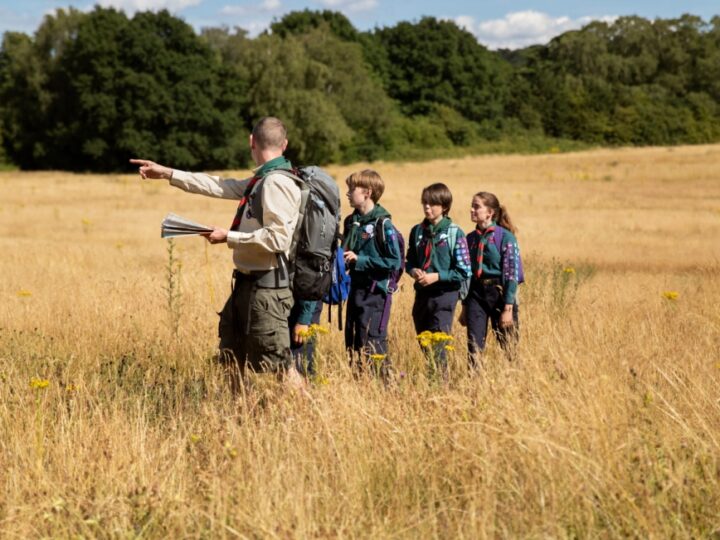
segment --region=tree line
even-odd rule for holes
[[[33,35],[6,31],[0,52],[0,158],[26,169],[125,170],[129,156],[142,155],[186,169],[234,169],[250,164],[246,136],[257,117],[273,114],[286,120],[292,141],[288,156],[302,164],[417,157],[444,150],[473,151],[488,141],[536,139],[577,141],[590,144],[639,145],[713,142],[720,140],[720,16],[707,22],[693,15],[651,21],[638,17],[621,17],[612,23],[596,22],[557,37],[548,44],[519,50],[489,51],[473,35],[452,22],[429,17],[361,33],[340,12],[299,10],[274,22],[268,31],[252,39],[242,29],[208,28],[199,32],[166,11],[137,13],[132,17],[111,8],[96,7],[93,11],[59,10],[46,17]]]

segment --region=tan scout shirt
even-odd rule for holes
[[[255,216],[248,216],[249,202],[246,208],[238,231],[228,231],[227,244],[233,251],[234,266],[243,273],[273,269],[278,266],[278,253],[283,253],[288,256],[294,231],[298,221],[301,193],[295,182],[283,175],[270,171],[264,179],[256,184],[249,196],[251,201],[262,184],[261,197],[261,204],[263,211],[262,226]],[[169,184],[189,192],[225,199],[241,199],[250,180],[224,179],[206,174],[174,170]]]

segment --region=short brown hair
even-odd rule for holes
[[[356,187],[366,188],[371,190],[371,198],[374,203],[378,202],[384,192],[384,182],[381,176],[375,171],[371,169],[366,169],[361,171],[353,173],[346,178],[346,183],[350,189],[354,189]]]
[[[262,149],[271,148],[282,148],[287,138],[287,131],[282,121],[275,117],[268,116],[260,119],[253,128],[252,134],[253,140],[258,147]]]
[[[421,204],[441,205],[443,209],[443,215],[447,217],[452,205],[452,194],[448,187],[443,183],[435,183],[424,188],[421,197]]]

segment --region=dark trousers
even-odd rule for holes
[[[499,323],[502,311],[505,305],[503,291],[499,279],[472,279],[468,296],[464,302],[467,320],[468,360],[470,367],[475,367],[479,356],[485,348],[489,321],[498,342],[511,360],[519,336],[518,305],[513,305],[513,316],[514,326],[507,328],[501,328]]]
[[[427,331],[435,333],[440,332],[450,335],[452,331],[454,312],[459,299],[459,291],[426,290],[416,290],[415,302],[413,306],[412,315],[417,335]],[[452,342],[439,340],[432,343],[428,346],[423,346],[423,351],[428,359],[434,360],[435,364],[430,366],[431,370],[440,369],[445,378],[447,374],[447,352],[446,347]]]
[[[387,357],[387,325],[381,329],[382,320],[386,299],[385,294],[377,289],[351,287],[347,302],[347,307],[345,329],[345,346],[351,353],[355,353],[366,360],[370,359],[373,363],[378,364],[382,373],[386,372],[389,366],[389,361]],[[371,355],[384,355],[384,358],[377,357],[378,361],[371,359]],[[391,301],[391,296],[386,300]]]
[[[315,346],[315,340],[312,338],[301,344],[293,342],[292,337],[293,331],[300,315],[300,304],[295,303],[291,309],[288,321],[290,336],[291,351],[296,368],[300,373],[306,376],[314,376],[316,372],[314,360]],[[323,301],[317,301],[316,306],[311,319],[311,324],[319,324],[323,308]]]
[[[292,303],[292,293],[288,287],[275,289],[258,287],[254,279],[237,274],[234,279],[232,292],[220,314],[218,330],[220,342],[219,360],[225,364],[236,364],[243,374],[247,366],[256,372],[285,370],[289,367],[290,355],[287,322]]]

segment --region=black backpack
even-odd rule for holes
[[[294,180],[301,191],[300,213],[292,242],[289,259],[293,295],[296,300],[320,301],[328,292],[332,282],[332,273],[335,260],[336,250],[340,240],[340,195],[338,186],[334,179],[318,166],[309,166],[293,170],[277,169],[271,172],[282,174]]]

